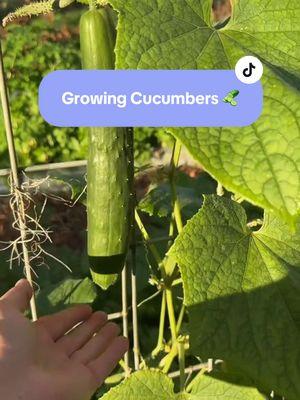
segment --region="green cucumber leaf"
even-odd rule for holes
[[[164,183],[151,189],[143,199],[139,202],[138,208],[142,211],[152,216],[165,217],[170,217],[173,211],[172,202],[172,195],[170,185],[166,183]],[[191,218],[198,210],[201,206],[202,202],[201,198],[197,195],[196,191],[192,188],[181,186],[176,186],[176,191],[182,213],[184,218],[187,219]]]
[[[226,187],[255,204],[274,212],[287,221],[294,223],[300,213],[300,96],[298,90],[300,86],[299,58],[300,28],[300,2],[296,0],[285,2],[281,0],[237,0],[233,2],[233,16],[227,25],[217,30],[211,23],[211,0],[166,0],[162,1],[152,0],[109,0],[120,14],[116,52],[118,69],[233,69],[239,58],[250,54],[260,57],[264,65],[264,75],[262,81],[265,93],[263,114],[255,124],[244,128],[230,128],[210,129],[206,128],[184,129],[172,129],[171,131],[188,149],[196,160],[200,162],[206,170]]]
[[[44,315],[62,310],[67,307],[79,304],[90,304],[94,302],[97,296],[97,292],[96,287],[88,277],[84,279],[66,279],[58,283],[49,285],[38,292],[37,299],[37,304],[40,315]]]
[[[195,378],[192,388],[191,393],[187,395],[186,400],[249,400],[266,400],[266,397],[259,392],[256,388],[245,386],[234,376],[218,372],[211,375],[201,375]],[[230,383],[225,381],[230,379]]]
[[[290,400],[297,400],[300,396],[300,305],[299,301],[300,285],[300,225],[298,224],[295,232],[291,232],[288,225],[271,214],[266,213],[263,227],[259,231],[253,232],[247,226],[246,213],[240,205],[228,199],[215,196],[206,196],[202,209],[190,220],[176,240],[169,253],[179,264],[184,286],[184,301],[188,307],[190,319],[189,327],[192,353],[205,359],[209,357],[223,359],[230,370],[240,372],[264,392],[274,391]]]
[[[175,399],[172,381],[166,375],[161,372],[152,370],[145,370],[134,373],[127,379],[117,386],[113,388],[100,399],[103,400],[138,400],[142,395],[143,400],[171,400]]]
[[[160,371],[150,370],[144,370],[133,374],[121,384],[112,389],[100,399],[107,400],[133,400],[140,399],[142,394],[142,400],[228,400],[263,400],[266,398],[258,392],[257,389],[219,381],[212,376],[204,375],[196,379],[192,389],[191,393],[174,393],[174,386],[172,380]]]
[[[287,72],[294,74],[300,77],[299,62],[300,55],[299,28],[300,6],[298,0],[292,0],[288,2],[277,0],[266,1],[264,0],[254,0],[250,2],[247,0],[235,0],[233,3],[233,10],[232,17],[224,32],[224,34],[237,44],[238,46],[247,50],[261,58],[272,65],[282,68]]]
[[[145,196],[139,203],[138,206],[139,210],[146,213],[151,216],[157,216],[161,218],[170,216],[172,212],[172,196],[171,192],[170,185],[163,183],[163,184],[150,188],[149,192]]]
[[[202,194],[211,194],[216,193],[216,182],[206,173],[202,172],[198,177],[194,178],[189,177],[186,173],[177,170],[175,179],[176,185],[176,193],[184,220],[188,220],[198,211],[202,204]],[[164,181],[151,185],[148,192],[145,196],[139,203],[138,208],[144,212],[151,216],[166,217],[170,217],[173,211],[173,205],[170,183],[164,182]]]
[[[240,195],[249,201],[270,211],[272,210],[280,217],[291,222],[297,219],[300,207],[300,131],[299,127],[300,115],[300,97],[298,92],[279,79],[272,71],[265,72],[264,81],[264,110],[258,121],[250,126],[242,128],[207,128],[171,129],[172,133],[187,147],[194,158],[199,160],[210,174],[222,183],[224,187]]]

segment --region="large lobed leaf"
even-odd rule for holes
[[[226,69],[233,68],[240,57],[251,54],[260,57],[264,64],[265,72],[262,80],[265,93],[263,114],[255,124],[247,128],[191,129],[173,129],[172,133],[184,143],[194,157],[216,178],[228,189],[240,194],[255,204],[274,211],[286,220],[294,221],[299,213],[300,205],[300,132],[299,128],[300,112],[299,80],[300,36],[300,2],[296,0],[287,1],[277,0],[237,0],[233,1],[233,14],[229,23],[221,29],[215,29],[211,22],[211,0],[119,0],[110,0],[120,13],[117,46],[117,67],[121,69]]]
[[[262,400],[266,399],[256,389],[227,383],[206,375],[198,377],[193,386],[191,393],[185,393],[175,394],[172,380],[162,373],[154,370],[144,370],[132,374],[129,378],[102,397],[103,400],[136,400],[140,399],[147,400],[231,400]]]
[[[184,220],[188,220],[198,211],[202,204],[202,194],[212,194],[216,192],[216,183],[208,174],[202,173],[196,178],[192,178],[188,176],[184,172],[177,171],[175,180],[176,184],[176,195],[179,201],[182,216]],[[138,207],[140,210],[152,216],[165,217],[170,217],[173,211],[172,191],[171,188],[170,183],[163,182],[151,185],[145,197],[139,202]]]
[[[37,300],[38,309],[40,314],[43,315],[65,309],[67,307],[79,304],[90,304],[94,302],[97,296],[97,290],[90,278],[78,279],[69,279],[61,280],[58,284],[52,284],[43,289],[38,293]]]
[[[246,214],[240,205],[228,199],[208,195],[205,199],[203,208],[187,224],[170,251],[170,255],[175,258],[180,267],[184,284],[185,302],[189,310],[192,353],[202,357],[220,358],[226,360],[227,365],[234,371],[239,371],[258,387],[266,392],[274,391],[290,400],[297,400],[300,396],[300,305],[299,301],[300,287],[300,225],[293,234],[287,225],[273,215],[267,214],[262,228],[254,233],[247,227]]]

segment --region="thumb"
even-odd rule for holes
[[[3,295],[0,299],[0,301],[4,300],[6,302],[5,303],[9,304],[21,312],[23,312],[29,307],[29,303],[33,293],[32,288],[28,281],[26,279],[22,279],[17,282],[15,286]]]

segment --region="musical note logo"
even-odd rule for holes
[[[249,67],[244,69],[243,71],[243,75],[247,78],[251,77],[252,75],[253,70],[257,68],[256,67],[252,62],[249,65]]]
[[[238,80],[245,84],[253,84],[259,81],[261,78],[263,74],[263,65],[261,61],[257,58],[253,56],[245,56],[238,60],[238,61],[235,67],[235,73]]]

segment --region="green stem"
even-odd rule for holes
[[[186,388],[186,392],[189,393],[192,389],[193,386],[197,380],[198,377],[204,374],[207,370],[207,368],[202,368],[196,375],[188,385]]]
[[[179,362],[180,380],[180,391],[183,392],[185,384],[185,353],[184,342],[180,341],[178,343],[178,358]]]
[[[166,287],[168,288],[165,289],[166,293],[166,299],[168,312],[170,325],[170,326],[172,341],[173,346],[177,341],[176,321],[174,309],[173,300],[173,296],[171,288]]]
[[[174,219],[174,213],[172,213],[170,224],[169,231],[169,236],[170,238],[174,236],[175,232]],[[173,242],[173,240],[169,240],[168,243],[168,248],[170,248],[172,246]]]
[[[177,341],[172,347],[170,352],[164,359],[164,365],[162,371],[162,372],[166,374],[168,373],[170,369],[174,359],[178,354],[178,350]]]
[[[174,170],[178,167],[180,157],[182,146],[180,142],[176,139],[174,144],[172,158],[173,162]]]
[[[149,235],[136,209],[135,212],[135,219],[141,233],[153,256],[158,266],[161,267],[162,260],[160,255],[156,247],[151,240]]]
[[[172,283],[172,287],[179,285],[182,285],[183,281],[182,282],[182,278],[177,278],[179,279],[175,279]]]
[[[176,328],[177,335],[179,334],[183,320],[185,313],[185,306],[186,305],[182,304],[180,312],[177,323]]]
[[[155,238],[149,240],[148,243],[158,243],[169,242],[173,243],[174,240],[174,236],[164,236]],[[144,241],[137,241],[136,240],[135,245],[139,245],[144,244]],[[1,175],[1,171],[0,173]]]
[[[179,234],[181,232],[183,228],[183,224],[182,220],[179,200],[177,196],[176,186],[176,182],[175,175],[177,166],[178,167],[180,156],[182,146],[180,142],[176,139],[173,148],[170,166],[171,167],[169,176],[170,180],[171,189],[173,204],[174,210],[173,208],[173,213],[177,228]]]
[[[170,364],[166,365],[167,371],[171,365],[174,358],[177,354],[177,342],[176,321],[174,309],[172,290],[171,286],[172,282],[171,281],[169,286],[164,289],[166,294],[166,303],[167,307],[171,333],[172,341],[172,351],[171,349],[172,356],[170,356]],[[160,269],[162,274],[162,278],[165,279],[166,277],[166,273],[164,264],[156,247],[154,244],[149,242],[150,237],[147,231],[142,222],[137,210],[135,210],[135,219],[138,226],[146,243],[149,243],[149,250],[150,249]]]
[[[160,351],[162,351],[164,344],[164,331],[165,325],[166,305],[166,296],[165,289],[162,293],[162,297],[161,308],[160,316],[159,331],[157,344],[155,348],[152,352],[152,357],[156,357],[157,353],[158,355]]]
[[[95,10],[96,8],[96,1],[94,0],[89,0],[89,6],[90,10]]]
[[[125,375],[125,373],[123,372],[109,376],[105,381],[105,384],[110,385],[114,385],[120,382],[124,379]]]
[[[179,233],[181,233],[183,229],[183,225],[181,215],[179,200],[178,201],[177,197],[174,203],[174,215],[178,232]]]

